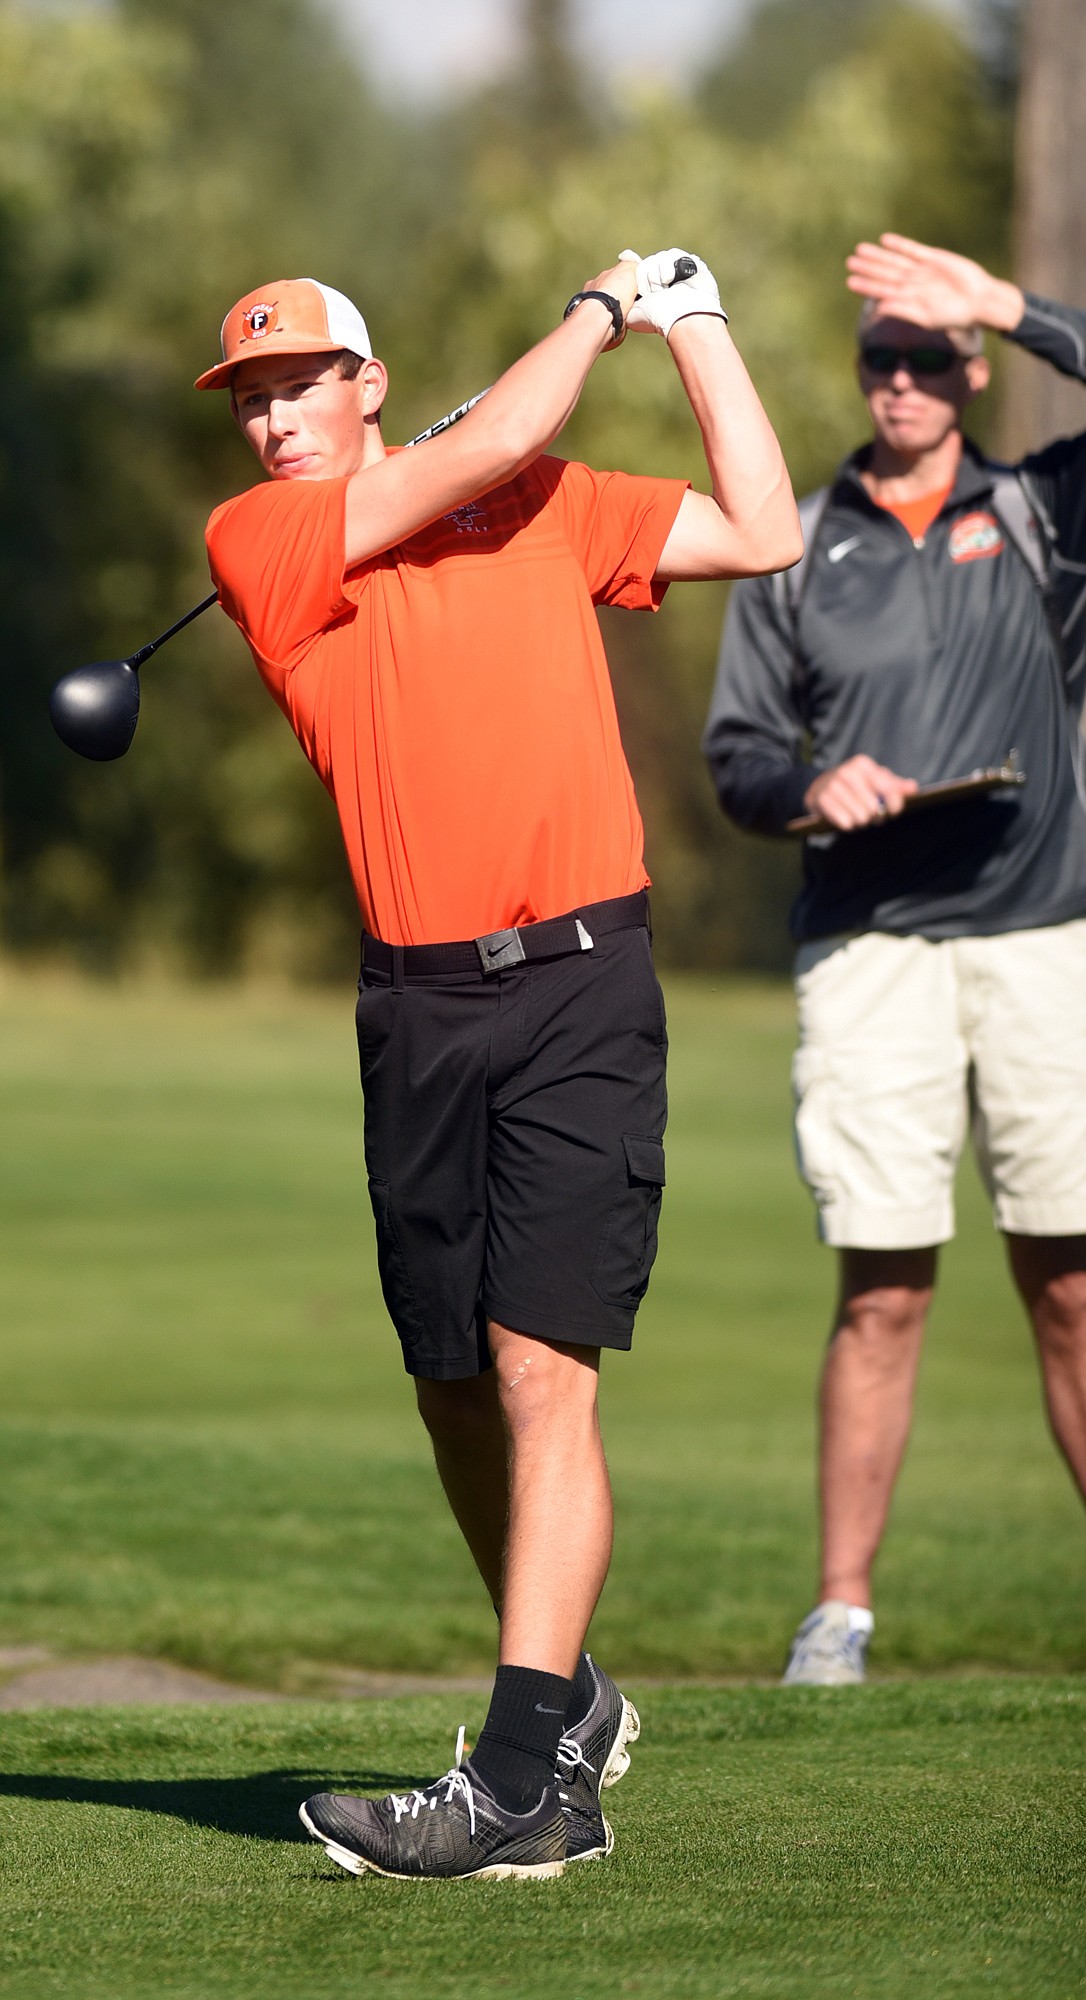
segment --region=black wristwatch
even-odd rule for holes
[[[621,339],[624,331],[625,317],[621,303],[612,295],[600,290],[589,289],[575,294],[569,301],[564,311],[563,320],[567,319],[584,300],[598,300],[608,308],[612,316],[615,341]]]

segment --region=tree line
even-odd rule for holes
[[[51,681],[81,660],[127,655],[208,591],[201,531],[212,505],[251,482],[253,468],[219,398],[193,394],[191,380],[215,355],[218,323],[235,296],[273,276],[316,274],[358,300],[392,376],[385,435],[401,440],[487,383],[554,323],[570,293],[620,247],[689,242],[717,271],[737,338],[781,436],[798,492],[819,483],[863,431],[852,369],[854,306],[843,286],[843,257],[857,237],[895,226],[1006,268],[1012,193],[1013,66],[1004,32],[970,37],[918,0],[765,0],[742,37],[686,92],[644,87],[631,102],[603,101],[573,57],[560,0],[523,0],[524,53],[518,73],[454,106],[418,111],[380,100],[317,0],[119,0],[107,7],[38,10],[0,0],[0,660],[0,934],[7,953],[62,957],[106,972],[152,965],[206,975],[264,971],[312,980],[343,976],[355,961],[357,922],[330,803],[256,679],[240,637],[214,610],[144,670],[144,717],[131,753],[114,766],[86,766],[53,740],[45,709]],[[721,821],[697,749],[726,594],[674,587],[658,619],[605,613],[605,633],[628,749],[645,815],[658,942],[668,964],[767,967],[783,964],[795,853],[738,835]],[[631,340],[598,367],[558,449],[598,464],[696,477],[701,455],[678,381],[654,342]]]

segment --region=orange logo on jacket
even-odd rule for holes
[[[951,558],[956,564],[997,556],[1004,547],[1004,539],[999,523],[993,514],[986,512],[974,512],[966,515],[956,522],[950,533],[948,545]]]

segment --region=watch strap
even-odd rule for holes
[[[623,334],[625,325],[625,316],[620,301],[612,295],[598,289],[589,289],[577,293],[569,301],[564,311],[563,320],[568,319],[580,304],[586,300],[597,300],[605,305],[611,313],[614,329],[614,340],[620,340]]]

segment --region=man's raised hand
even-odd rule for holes
[[[710,314],[727,322],[727,315],[721,304],[716,279],[701,258],[677,248],[670,248],[641,259],[630,249],[622,253],[623,260],[636,259],[638,297],[628,316],[627,330],[661,334],[667,340],[677,321],[694,314]],[[676,265],[682,258],[694,266],[693,275],[675,282]]]
[[[860,242],[846,260],[848,288],[859,295],[877,301],[882,315],[903,320],[935,331],[977,325],[1008,331],[1017,326],[1024,309],[1024,298],[1017,286],[998,279],[972,259],[888,231],[876,243]]]

